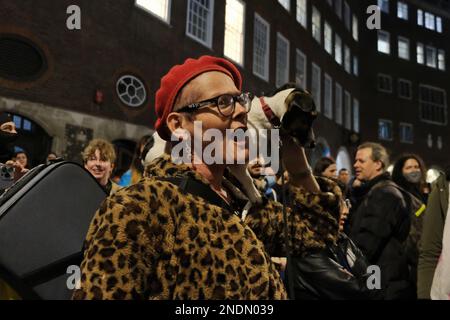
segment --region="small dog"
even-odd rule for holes
[[[317,116],[316,108],[312,97],[310,93],[292,84],[286,84],[269,96],[255,97],[252,101],[251,111],[248,114],[248,126],[257,130],[262,129],[280,129],[282,134],[286,134],[292,136],[296,142],[305,147],[312,148],[315,146],[314,135],[312,125]],[[240,182],[244,190],[243,191],[248,197],[251,203],[261,203],[262,197],[255,185],[246,165],[236,164],[228,167],[233,176]],[[153,135],[154,141],[154,145],[145,156],[144,165],[147,165],[162,154],[169,151],[168,143],[159,137],[156,131]]]

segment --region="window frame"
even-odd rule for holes
[[[290,41],[279,32],[277,32],[276,59],[276,73],[275,82],[277,87],[279,87],[289,82],[290,76]],[[279,82],[280,80],[278,77],[278,51],[278,44],[279,39],[280,39],[287,44],[287,50],[286,55],[287,53],[286,66],[286,77],[287,79],[281,83]]]
[[[352,113],[352,96],[350,92],[346,90],[344,92],[344,128],[349,129],[347,130],[352,130],[352,122],[353,118]],[[348,104],[346,103],[347,101],[348,103]]]
[[[382,118],[379,118],[378,121],[378,138],[379,140],[388,141],[393,141],[394,139],[394,128],[393,121],[391,120],[386,119]],[[391,129],[390,132],[390,138],[387,138],[381,137],[380,132],[380,126],[381,122],[391,123],[390,124]]]
[[[320,44],[322,44],[322,15],[320,11],[314,6],[312,6],[311,21],[311,32],[313,39],[314,39]],[[318,17],[319,19],[319,26],[317,27],[315,24],[315,18]],[[316,33],[316,32],[318,32],[318,37]],[[316,16],[315,14],[316,12]]]
[[[320,66],[313,62],[312,64],[311,73],[311,93],[314,98],[318,97],[318,99],[314,99],[315,104],[317,109],[317,111],[321,111],[322,107],[321,109],[322,103],[321,104],[322,96],[322,92],[321,88],[322,82],[322,70]],[[314,89],[314,72],[315,70],[319,72],[318,79],[318,89],[316,92]]]
[[[397,4],[397,18],[401,19],[402,20],[409,21],[409,8],[408,4],[402,1],[398,1]],[[403,16],[403,13],[406,13],[406,17]],[[407,10],[404,10],[405,9]]]
[[[448,111],[447,92],[445,89],[429,85],[423,84],[419,84],[419,92],[418,96],[419,106],[419,118],[421,122],[437,125],[442,126],[447,126],[448,122]],[[443,93],[444,103],[444,105],[440,106],[435,105],[434,107],[440,107],[443,109],[444,113],[444,122],[440,122],[432,120],[426,119],[422,117],[423,113],[423,105],[424,103],[429,104],[431,103],[430,102],[422,100],[422,88],[431,89],[429,90],[439,91]]]
[[[295,72],[296,78],[296,84],[302,87],[302,88],[306,90],[307,88],[308,72],[307,67],[308,65],[307,61],[307,57],[305,53],[299,49],[297,47],[296,52],[296,74]],[[300,55],[304,60],[303,64],[304,72],[303,78],[304,76],[303,84],[298,83],[297,80],[298,71],[299,69],[297,68],[299,63],[298,59]]]
[[[326,52],[332,56],[334,55],[333,48],[334,50],[333,39],[333,31],[331,25],[326,21],[324,21],[324,47]],[[329,32],[329,42],[327,40],[327,29]],[[329,43],[329,50],[328,51],[327,47]]]
[[[409,41],[409,39],[403,36],[398,36],[397,42],[398,56],[401,59],[408,61],[410,61],[411,57],[410,39]],[[400,42],[403,42],[407,44],[407,50],[408,56],[406,57],[401,56],[400,51]]]
[[[335,107],[334,114],[335,119],[336,123],[342,126],[343,124],[343,87],[339,83],[335,81],[334,100]],[[339,100],[338,97],[338,92],[339,94]]]
[[[412,92],[412,81],[406,79],[400,78],[399,78],[397,83],[398,87],[398,97],[402,99],[411,100],[412,100],[413,93]],[[407,83],[409,86],[409,96],[402,95],[401,88],[401,83]]]
[[[387,74],[379,73],[377,75],[377,89],[379,92],[388,93],[393,93],[392,76]],[[389,78],[390,80],[390,90],[388,90],[380,88],[380,81],[379,83],[380,77]]]
[[[354,98],[353,99],[353,131],[356,131],[354,132],[359,133],[360,131],[360,104],[358,99]]]
[[[308,0],[296,0],[296,20],[304,29],[308,29]],[[303,12],[301,9],[302,7],[304,10]],[[302,3],[302,5],[299,4]],[[303,5],[304,3],[304,7]]]
[[[196,0],[188,0],[187,3],[186,29],[185,34],[190,38],[205,46],[210,49],[212,49],[213,38],[214,32],[214,25],[213,21],[214,15],[214,10],[215,0],[210,0],[211,6],[209,10],[209,14],[207,22],[207,40],[205,41],[190,33],[189,32],[189,22],[190,22],[189,18],[190,8],[192,1],[198,1]]]
[[[411,144],[415,143],[414,142],[414,126],[413,124],[404,122],[400,122],[399,125],[399,139],[400,143]],[[411,134],[412,136],[410,141],[404,139],[404,135],[401,133],[403,133],[402,128],[404,128],[405,127],[409,127],[411,130]]]
[[[388,55],[391,55],[392,50],[391,49],[391,40],[390,33],[384,30],[378,30],[377,35],[377,51],[380,53]],[[387,36],[388,52],[381,51],[380,48],[380,35],[382,35]]]
[[[254,30],[253,41],[252,70],[253,74],[263,80],[268,82],[270,78],[270,51],[271,25],[263,18],[257,13],[255,11],[254,17],[253,24],[254,22],[254,27],[253,32]],[[266,54],[264,64],[264,70],[265,70],[267,74],[265,75],[259,74],[256,70],[257,68],[255,67],[256,63],[255,54],[256,56],[255,47],[256,49],[255,42],[256,33],[255,30],[256,20],[263,25],[267,27],[266,42]]]
[[[227,14],[227,9],[226,11],[228,1],[230,1],[231,0],[226,0],[225,3],[225,16],[224,37],[224,47],[223,51],[224,57],[226,57],[237,64],[238,65],[242,67],[244,67],[245,61],[245,46],[246,40],[245,42],[246,36],[246,5],[245,1],[241,0],[233,0],[231,1],[236,1],[243,5],[243,10],[242,28],[241,41],[241,55],[240,60],[242,61],[237,61],[233,58],[225,54],[226,41],[227,23],[226,24]]]
[[[148,8],[147,8],[143,5],[138,3],[139,0],[135,0],[135,6],[143,10],[148,13],[157,18],[163,22],[169,25],[170,25],[171,21],[171,12],[172,0],[164,0],[162,1],[167,1],[167,19],[165,19],[152,11]]]
[[[323,97],[324,103],[324,109],[323,107],[324,113],[323,111],[324,116],[330,119],[333,119],[333,80],[331,76],[327,73],[325,73],[324,76],[324,99]],[[329,84],[329,94],[327,98],[327,95],[327,80]]]

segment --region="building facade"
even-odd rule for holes
[[[381,10],[381,30],[370,30],[364,27],[360,43],[361,57],[361,103],[364,107],[360,120],[364,125],[361,129],[361,136],[366,140],[377,140],[388,148],[393,159],[403,153],[416,153],[423,157],[428,166],[442,167],[448,163],[448,148],[450,133],[448,121],[447,96],[450,88],[448,66],[450,47],[450,26],[448,1],[407,1],[381,0],[377,2]],[[376,3],[375,1],[366,1],[364,8]]]
[[[377,49],[380,32],[366,29],[367,7],[377,1],[345,0],[228,0],[224,1],[204,0],[95,0],[69,0],[25,1],[3,0],[0,5],[0,110],[7,110],[16,116],[15,121],[22,131],[21,147],[33,151],[36,161],[41,161],[43,149],[53,149],[71,159],[76,159],[84,145],[93,137],[101,137],[115,142],[129,152],[139,137],[152,131],[154,122],[153,101],[162,76],[175,64],[181,63],[187,58],[207,54],[227,57],[239,67],[244,77],[244,89],[257,94],[267,94],[287,82],[293,82],[311,92],[321,113],[315,125],[318,147],[309,153],[312,162],[325,155],[337,158],[339,167],[351,168],[356,143],[366,140],[382,141],[395,153],[408,148],[418,152],[431,151],[423,139],[430,132],[437,162],[446,160],[438,157],[438,136],[445,147],[445,126],[418,120],[419,88],[443,87],[445,71],[414,63],[414,43],[421,41],[425,50],[432,45],[436,48],[436,58],[446,48],[440,45],[448,26],[446,16],[441,14],[443,33],[435,32],[431,38],[429,29],[413,26],[411,22],[398,21],[397,15],[382,13],[383,31],[391,32],[392,54],[382,54]],[[399,99],[396,93],[380,93],[377,86],[379,74],[390,76],[395,84],[403,78],[402,89],[408,91],[406,83],[411,82],[412,100]],[[407,123],[413,125],[414,139],[412,144],[401,142],[399,138],[380,140],[379,127],[382,120],[392,121],[392,132],[402,130],[408,135]],[[399,35],[410,40],[410,61],[405,63],[394,55],[394,42]],[[76,21],[77,8],[72,5],[78,6],[80,29],[71,29],[70,24]],[[389,8],[392,13],[398,1],[390,0]],[[411,12],[418,8],[408,2]],[[39,145],[33,130],[39,133]],[[431,94],[425,88],[422,95]],[[423,7],[426,12],[437,12]],[[435,102],[425,101],[422,106]]]

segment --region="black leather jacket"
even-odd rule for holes
[[[369,290],[366,283],[369,275],[367,273],[368,264],[363,254],[349,238],[345,234],[341,233],[337,245],[327,249],[306,255],[305,257],[293,257],[288,265],[292,269],[292,273],[286,272],[294,277],[293,283],[296,300],[362,300],[376,299],[378,290]]]

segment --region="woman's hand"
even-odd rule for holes
[[[297,144],[292,137],[285,135],[281,137],[282,144],[281,153],[281,157],[284,165],[284,169],[288,170],[289,175],[289,179],[291,184],[298,187],[302,186],[312,193],[320,192],[320,188],[312,173],[311,169],[307,160],[304,148]]]

